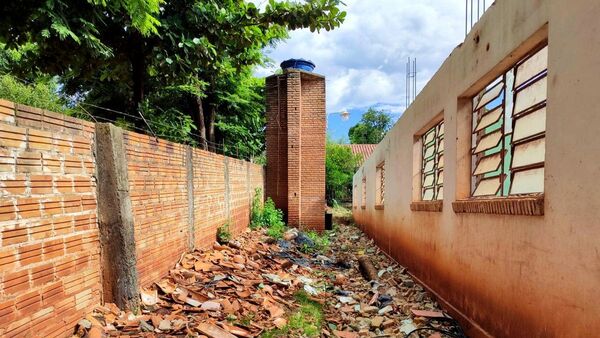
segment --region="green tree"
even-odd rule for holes
[[[46,75],[58,76],[64,93],[79,100],[135,115],[142,110],[145,115],[155,116],[172,114],[176,119],[164,118],[161,123],[176,121],[175,128],[181,124],[200,134],[199,142],[206,147],[206,140],[219,144],[217,121],[222,129],[221,138],[232,130],[227,128],[227,118],[218,118],[223,107],[230,109],[245,106],[228,104],[227,100],[242,92],[255,90],[251,81],[244,81],[252,87],[244,88],[230,84],[232,79],[243,79],[253,66],[266,62],[262,49],[287,37],[287,31],[302,28],[330,30],[340,25],[346,14],[338,9],[339,0],[308,0],[302,3],[270,0],[263,10],[244,0],[96,0],[81,1],[71,0],[25,0],[12,2],[0,8],[0,43],[6,44],[6,48],[17,50],[26,44],[33,44],[35,49],[28,57],[8,68],[19,77]],[[94,112],[110,119],[117,118],[111,111]],[[136,119],[133,126],[143,127],[143,121]],[[234,111],[230,110],[224,114],[230,118]],[[241,118],[256,123],[255,119]]]
[[[70,115],[75,114],[74,110],[68,107],[66,102],[57,94],[57,83],[51,80],[39,79],[37,83],[26,84],[9,75],[0,75],[0,98],[19,103]]]
[[[349,129],[348,135],[351,143],[354,144],[377,144],[381,141],[392,126],[391,116],[383,110],[377,110],[373,108],[369,108],[367,112],[364,113],[359,123]]]
[[[326,199],[331,204],[333,200],[344,201],[350,200],[352,195],[352,179],[362,157],[361,155],[354,155],[349,147],[344,145],[335,143],[328,139],[326,146]]]

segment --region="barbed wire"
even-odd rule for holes
[[[77,108],[83,113],[81,117],[86,116],[96,123],[100,121],[111,123],[119,126],[125,129],[131,128],[138,132],[154,137],[157,141],[161,137],[166,135],[157,135],[151,125],[169,128],[174,126],[158,121],[147,120],[142,111],[138,110],[139,116],[106,107],[84,102],[76,102],[71,108]],[[194,139],[186,142],[181,140],[175,141],[205,150],[211,150],[224,155],[229,152],[230,156],[234,154],[233,149],[237,158],[241,158],[239,154],[239,145],[226,143],[224,139],[222,143],[213,142],[193,131],[186,133]],[[86,109],[84,106],[93,108],[111,113],[115,118],[110,118],[91,113],[90,109]],[[31,85],[35,83],[34,81],[29,81],[9,73],[0,73],[0,76],[7,75],[26,85]],[[135,124],[131,119],[143,122],[146,128],[141,127]],[[118,117],[123,117],[126,121],[133,122],[123,126]],[[250,160],[261,154],[249,154],[245,160]],[[206,145],[206,149],[200,146],[197,142],[201,142],[201,145]]]
[[[213,142],[202,136],[199,134],[189,130],[188,135],[195,139],[190,142],[186,142],[176,141],[198,148],[205,150],[212,150],[217,153],[221,154],[231,156],[235,155],[236,158],[247,160],[251,160],[256,157],[256,154],[250,154],[247,156],[240,156],[239,148],[239,144],[229,144],[224,141],[221,143]],[[106,111],[111,113],[115,116],[125,117],[139,121],[143,121],[141,117],[113,109],[92,104],[80,102],[79,107],[83,105],[97,109]],[[118,125],[122,124],[118,121],[118,117],[113,119],[102,116],[95,115],[86,110],[86,112],[93,118]],[[149,131],[155,138],[160,139],[159,135],[157,135],[152,131],[138,126],[134,124],[129,124],[124,128],[131,128],[148,135]],[[150,124],[163,127],[172,128],[173,126],[159,121],[145,120],[144,122],[150,129]],[[205,149],[195,142],[196,140],[207,146],[207,149]]]

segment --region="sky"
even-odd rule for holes
[[[268,55],[274,62],[273,66],[261,68],[256,71],[256,76],[269,76],[278,68],[281,61],[291,58],[304,58],[312,61],[317,65],[315,72],[326,76],[328,125],[328,133],[336,140],[347,138],[347,130],[359,121],[362,114],[372,105],[390,112],[395,121],[405,109],[405,78],[407,57],[417,58],[417,92],[422,89],[454,48],[464,40],[464,0],[344,0],[343,10],[347,12],[346,20],[340,27],[330,32],[312,33],[308,30],[291,31],[289,39],[266,51]],[[347,109],[351,114],[349,121],[342,121],[338,113]],[[259,5],[264,0],[253,0]]]

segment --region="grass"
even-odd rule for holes
[[[325,231],[320,233],[313,231],[305,231],[305,234],[313,241],[314,245],[313,247],[305,245],[299,249],[306,253],[312,253],[314,252],[323,253],[330,247],[330,242],[329,238],[331,231]]]
[[[352,217],[352,213],[351,209],[345,207],[340,204],[338,204],[336,203],[331,209],[334,217]]]
[[[303,291],[298,291],[294,296],[300,308],[289,317],[287,325],[280,329],[276,329],[263,333],[262,338],[305,337],[319,337],[323,323],[323,309],[321,304],[310,299],[309,295]]]

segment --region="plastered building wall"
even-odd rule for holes
[[[274,75],[266,78],[267,114],[266,143],[267,151],[266,196],[273,199],[277,207],[283,210],[290,226],[310,228],[316,230],[324,230],[325,194],[325,141],[326,129],[325,94],[325,78],[313,73],[296,70],[287,70],[281,75]]]
[[[429,288],[453,315],[460,320],[471,336],[524,337],[577,337],[591,335],[600,330],[598,297],[600,236],[600,194],[596,182],[600,174],[600,115],[596,82],[600,75],[600,43],[599,32],[600,3],[591,0],[571,1],[542,1],[501,0],[495,2],[471,31],[463,43],[455,49],[354,177],[354,217],[358,224],[387,252]],[[544,215],[532,216],[512,214],[493,214],[482,212],[454,212],[453,203],[470,198],[471,160],[471,98],[538,45],[545,42],[548,46],[548,66],[544,191],[541,201]],[[414,150],[419,135],[441,118],[445,123],[444,170],[444,197],[437,211],[411,211],[419,200],[419,152]],[[376,209],[376,166],[385,161],[385,200],[383,208]],[[361,209],[362,179],[366,179],[366,206]]]

